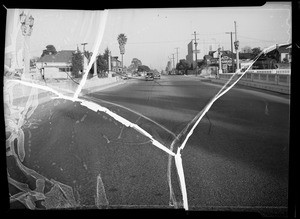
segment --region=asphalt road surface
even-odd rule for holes
[[[234,88],[217,100],[195,130],[182,153],[183,165],[185,173],[189,205],[191,209],[248,209],[260,211],[281,212],[286,210],[288,197],[288,168],[289,134],[289,96],[240,87]],[[211,84],[194,77],[176,76],[165,76],[161,80],[151,81],[131,81],[120,87],[92,94],[92,97],[118,104],[138,112],[160,124],[177,136],[182,130],[220,89],[221,85]]]
[[[217,100],[195,129],[182,153],[183,165],[186,184],[189,210],[230,210],[262,212],[266,214],[285,215],[287,211],[288,198],[289,110],[289,96],[240,87],[236,87]],[[146,137],[130,128],[125,127],[102,112],[93,112],[78,104],[63,100],[56,100],[40,105],[32,118],[38,120],[39,128],[25,131],[25,144],[26,156],[24,164],[48,178],[52,178],[73,188],[77,202],[82,206],[92,206],[96,203],[103,207],[170,207],[170,191],[168,174],[169,157],[167,153],[152,145]],[[127,83],[90,94],[84,97],[105,107],[138,125],[169,149],[172,142],[220,89],[221,85],[205,82],[194,76],[164,76],[160,79],[152,81],[140,79],[130,79]],[[171,160],[171,180],[176,202],[180,206],[182,199],[174,160]],[[11,176],[22,180],[18,174],[14,175],[11,169]]]

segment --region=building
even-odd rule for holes
[[[72,66],[72,57],[75,50],[64,50],[57,52],[54,56],[53,54],[45,55],[37,60],[36,65],[37,69],[39,70],[41,74],[43,74],[46,79],[65,79],[71,76]]]
[[[196,61],[195,45],[192,40],[191,42],[190,40],[190,42],[187,46],[188,54],[186,56],[186,60],[190,67],[193,67],[193,70],[196,66],[196,64],[195,59]],[[201,56],[197,56],[197,61],[198,63],[202,61],[202,60],[198,58]],[[199,50],[196,52],[199,53]]]
[[[290,68],[291,58],[291,48],[292,48],[291,44],[286,44],[284,45],[279,45],[281,46],[276,45],[276,49],[273,50],[269,52],[265,55],[261,55],[255,63],[253,64],[252,69],[274,69],[278,68],[282,69],[286,69]]]
[[[277,49],[280,55],[279,63],[280,62],[290,63],[291,61],[291,53],[292,45],[290,44],[286,44],[288,45],[279,46]]]
[[[186,55],[186,59],[187,63],[191,66],[195,59],[194,60],[193,49],[193,45],[192,40],[187,46],[188,54]]]
[[[122,72],[122,65],[121,61],[118,60],[118,56],[112,56],[111,59],[111,70],[115,72],[119,72],[118,73]]]

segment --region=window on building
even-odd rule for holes
[[[62,67],[64,68],[59,68],[59,72],[70,72],[71,71],[71,67]]]

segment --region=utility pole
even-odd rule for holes
[[[235,71],[234,70],[234,66],[233,53],[233,49],[232,34],[235,32],[227,32],[224,34],[230,34],[231,40],[231,57],[232,69],[234,73]]]
[[[172,57],[168,57],[170,61],[171,59],[172,61],[172,72],[174,68],[174,58],[175,60],[174,56],[175,54],[174,53],[170,55],[172,55]]]
[[[237,70],[239,70],[239,54],[238,49],[239,43],[237,39],[237,34],[236,21],[234,21],[235,31],[235,44],[236,56]]]
[[[178,51],[179,47],[174,48],[176,49],[177,59],[176,66],[178,63]]]
[[[108,68],[110,74],[111,68],[111,51],[109,51],[108,56]]]
[[[87,58],[85,56],[85,45],[88,43],[81,43],[81,44],[83,47],[83,73],[85,73],[87,66],[87,61],[86,63]]]
[[[94,75],[98,76],[97,75],[97,60],[98,56],[96,56],[94,64]]]
[[[219,69],[217,74],[217,78],[219,78],[219,74],[222,73],[222,66],[221,53],[221,49],[219,45],[218,49],[218,53],[219,65]]]
[[[169,60],[167,64],[168,69],[168,73],[170,73],[171,69],[171,61],[172,57],[171,59],[169,55],[168,58]]]
[[[172,55],[173,65],[173,70],[174,68],[174,54],[175,56],[174,52]]]
[[[196,77],[197,75],[198,66],[197,61],[197,52],[198,54],[197,47],[197,43],[198,45],[197,40],[200,40],[196,38],[196,35],[200,35],[196,33],[196,31],[193,32],[195,33],[191,35],[194,35],[194,39],[195,43],[194,41],[195,47],[195,57],[196,61],[195,59],[196,67]]]

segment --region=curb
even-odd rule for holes
[[[123,81],[114,82],[107,84],[103,86],[96,86],[86,89],[82,89],[81,94],[81,96],[87,95],[87,94],[96,92],[106,89],[126,83],[127,82],[123,80]]]

